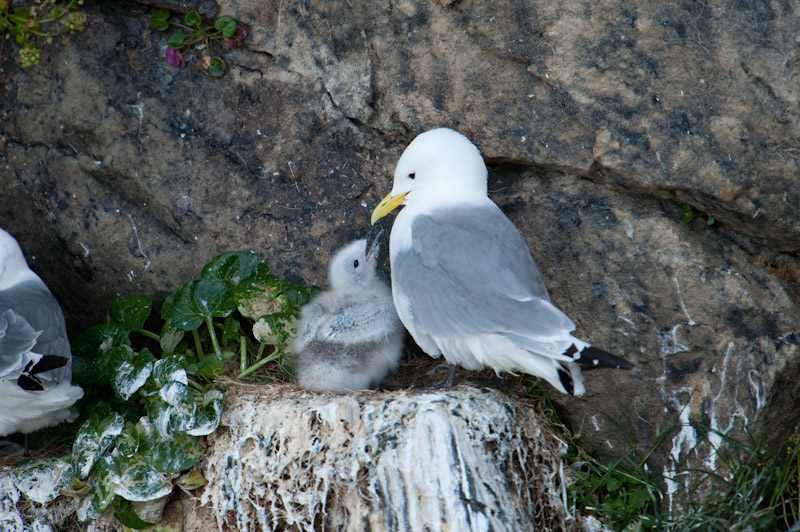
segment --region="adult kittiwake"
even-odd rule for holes
[[[487,194],[487,169],[479,151],[466,137],[450,129],[437,129],[420,134],[408,146],[397,163],[392,190],[373,211],[372,224],[400,205],[405,206],[395,219],[390,238],[391,289],[399,318],[423,351],[435,358],[443,355],[449,363],[473,370],[491,367],[498,373],[526,373],[544,379],[561,392],[580,395],[586,392],[578,363],[593,366],[629,369],[634,366],[620,358],[593,347],[570,334],[576,328],[569,317],[551,303],[547,290],[523,237]],[[454,365],[447,383],[452,384]]]
[[[71,352],[61,308],[43,281],[29,268],[18,243],[7,231],[0,229],[0,437],[20,431],[25,434],[75,418],[78,414],[71,408],[83,395],[83,389],[71,384]]]
[[[314,390],[342,391],[367,389],[379,383],[397,365],[402,352],[404,331],[396,313],[389,288],[377,275],[376,267],[379,248],[376,236],[371,246],[364,238],[349,244],[335,254],[329,265],[329,287],[301,309],[301,314],[292,348],[296,354],[295,376],[299,385]]]

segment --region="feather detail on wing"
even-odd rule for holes
[[[548,294],[531,254],[518,231],[496,206],[492,203],[480,208],[451,208],[415,217],[411,226],[411,247],[394,254],[392,260],[392,277],[394,292],[407,298],[412,322],[405,325],[413,332],[445,337],[459,337],[485,333],[508,334],[547,344],[565,342],[574,325],[566,315],[550,303]]]

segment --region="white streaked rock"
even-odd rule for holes
[[[200,499],[216,518],[218,527],[246,532],[280,530],[290,527],[309,531],[321,529],[350,531],[481,530],[562,530],[567,514],[563,500],[566,481],[560,475],[565,444],[543,429],[530,407],[513,397],[494,390],[462,386],[440,390],[347,394],[315,394],[289,386],[272,387],[236,384],[229,388],[223,428],[210,436],[204,473],[209,481]]]

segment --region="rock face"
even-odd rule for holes
[[[117,294],[139,291],[158,296],[172,291],[218,252],[252,248],[262,254],[278,275],[321,286],[329,252],[366,232],[370,210],[390,188],[388,174],[408,141],[425,129],[449,125],[471,136],[490,164],[490,193],[524,233],[556,303],[578,324],[578,335],[637,364],[633,372],[589,372],[585,400],[559,398],[566,417],[590,451],[621,455],[631,442],[645,452],[673,422],[692,419],[735,438],[744,426],[768,435],[778,447],[797,423],[800,266],[799,69],[800,23],[789,5],[776,2],[716,6],[702,3],[624,2],[367,2],[356,10],[347,1],[252,1],[220,2],[221,10],[249,27],[247,46],[226,56],[232,71],[222,80],[209,79],[194,68],[174,69],[162,62],[166,37],[148,29],[150,10],[137,4],[89,6],[89,29],[65,44],[45,48],[40,67],[23,71],[11,62],[15,45],[3,40],[0,79],[0,224],[18,237],[32,264],[66,308],[72,332],[100,318],[102,306]],[[706,442],[691,450],[699,435],[687,426],[670,434],[651,460],[651,469],[669,474],[678,467],[714,467],[716,450]],[[682,222],[682,203],[693,206],[693,222]]]
[[[543,431],[527,405],[510,401],[508,396],[489,389],[457,387],[445,392],[400,393],[314,394],[291,387],[244,386],[230,389],[227,395],[225,429],[210,435],[204,474],[209,482],[200,498],[202,529],[249,531],[285,530],[395,531],[452,530],[564,530],[566,515],[562,454],[566,449],[564,443]]]

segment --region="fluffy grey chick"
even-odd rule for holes
[[[378,384],[397,365],[402,352],[404,330],[396,312],[389,287],[377,276],[376,263],[379,248],[377,235],[370,247],[364,238],[347,245],[335,254],[329,266],[329,286],[327,291],[321,293],[302,309],[292,347],[296,354],[295,375],[299,386],[315,390],[339,391],[367,389]]]
[[[71,409],[72,405],[83,396],[83,389],[71,384],[71,351],[61,308],[43,281],[29,268],[18,243],[7,231],[0,229],[0,437],[17,432],[28,433],[73,419],[77,413]]]

